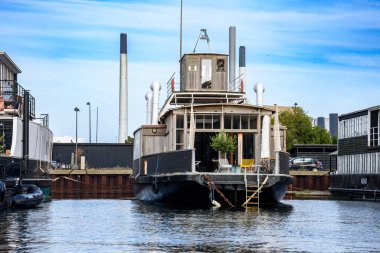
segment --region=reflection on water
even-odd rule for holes
[[[186,251],[213,252],[362,252],[377,251],[380,247],[380,242],[375,235],[380,235],[380,203],[315,200],[289,200],[273,208],[247,211],[228,209],[183,209],[155,204],[149,204],[131,200],[61,200],[43,204],[42,206],[31,210],[19,210],[0,213],[0,251],[53,252],[116,252],[135,251],[182,252]]]

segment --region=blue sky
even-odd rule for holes
[[[145,120],[145,94],[154,80],[162,82],[161,105],[166,97],[166,83],[174,71],[178,73],[179,45],[179,0],[149,1],[107,1],[63,0],[59,1],[27,0],[0,0],[0,51],[5,51],[22,70],[18,82],[31,92],[36,99],[36,112],[50,114],[50,125],[55,137],[75,136],[75,107],[80,108],[78,135],[82,141],[88,141],[88,107],[86,103],[90,100],[92,107],[92,140],[95,141],[95,110],[99,107],[99,142],[116,142],[118,132],[119,38],[121,31],[128,34],[129,115],[129,135]],[[291,0],[273,1],[184,0],[183,21],[183,52],[192,52],[201,28],[207,28],[215,52],[228,53],[228,28],[235,25],[237,33],[237,46],[244,45],[246,49],[247,73],[247,97],[255,103],[253,85],[261,81],[266,88],[264,104],[292,105],[296,102],[313,117],[326,116],[333,112],[341,114],[380,104],[380,1],[311,1]],[[199,49],[208,49],[204,43]]]

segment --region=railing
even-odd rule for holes
[[[229,84],[229,91],[234,92],[244,92],[244,84],[245,86],[243,79],[244,81],[244,74],[241,74],[230,83]]]
[[[25,90],[21,85],[16,82],[18,81],[10,80],[0,80],[0,111],[7,113],[14,114],[17,109],[19,113],[22,110],[23,98]],[[35,98],[29,94],[29,100],[30,116],[33,120],[35,117]]]
[[[175,90],[179,91],[180,86],[179,88],[180,83],[175,83],[175,71],[169,79],[167,83],[167,98],[168,98],[172,95]]]

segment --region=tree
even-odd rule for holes
[[[127,140],[124,142],[127,144],[133,144],[134,142],[134,138],[130,136],[128,136]]]
[[[326,129],[317,126],[315,127],[312,126],[312,118],[307,115],[301,107],[294,107],[290,110],[284,111],[279,114],[279,119],[281,124],[287,127],[286,137],[287,151],[290,151],[294,144],[331,144],[332,140],[331,136]]]
[[[211,143],[210,145],[214,150],[222,152],[222,156],[225,158],[227,156],[225,156],[227,152],[231,152],[235,151],[236,147],[236,141],[232,136],[228,135],[223,131],[222,131],[216,135],[211,137]]]

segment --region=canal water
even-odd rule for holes
[[[0,213],[0,252],[144,252],[307,252],[380,252],[380,202],[365,202],[322,200],[285,200],[282,205],[273,208],[247,211],[222,209],[191,210],[143,203],[135,200],[55,200],[31,210],[16,210]]]

